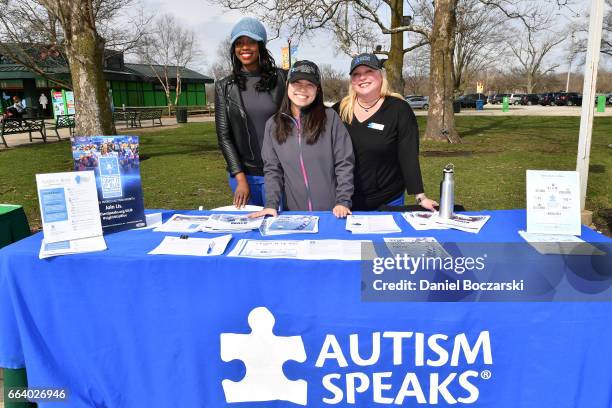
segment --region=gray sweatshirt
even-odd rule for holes
[[[350,137],[344,125],[335,111],[326,107],[327,123],[316,143],[310,145],[305,142],[297,126],[293,127],[292,133],[283,144],[279,144],[275,137],[276,125],[273,116],[266,123],[262,154],[264,163],[266,208],[278,208],[283,194],[285,209],[293,211],[328,211],[338,204],[351,208],[353,189],[354,154]]]

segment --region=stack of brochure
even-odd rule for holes
[[[362,249],[364,245],[372,247],[372,241],[346,240],[262,240],[240,239],[234,248],[228,255],[230,257],[239,257],[263,259],[276,259],[280,258],[291,259],[314,260],[334,259],[339,260],[362,260],[364,255]]]
[[[245,215],[235,214],[212,214],[209,218],[205,225],[204,232],[218,233],[222,233],[226,232],[231,233],[241,233],[259,229],[264,219],[263,217],[257,218],[249,218]]]
[[[152,255],[177,255],[200,256],[217,256],[223,254],[233,235],[224,235],[214,238],[204,238],[165,236],[161,243],[154,249],[148,253]]]
[[[396,223],[392,215],[348,215],[345,228],[355,234],[374,234],[397,233],[401,232],[401,228]]]
[[[439,217],[439,213],[427,212],[411,212],[402,214],[403,218],[416,230],[443,229],[449,228],[472,233],[478,233],[490,218],[490,215],[475,215],[455,214],[449,219],[444,219]]]
[[[384,240],[386,246],[393,256],[406,254],[412,257],[434,257],[445,258],[450,256],[441,244],[433,237],[401,237],[395,238],[385,237]]]
[[[38,257],[42,259],[54,256],[98,251],[105,250],[107,246],[102,235],[102,229],[95,175],[93,171],[80,171],[75,172],[40,174],[36,175],[37,188],[43,223],[43,237]]]
[[[427,211],[415,211],[413,212],[408,212],[402,213],[402,217],[416,230],[446,229],[449,229],[444,226],[436,224],[435,220],[439,214],[437,212]]]
[[[260,228],[264,218],[258,218],[252,219],[243,214],[230,214],[198,215],[191,215],[175,214],[166,222],[154,229],[154,231],[159,232],[190,233],[200,232],[219,233],[237,233],[246,232]]]
[[[200,232],[204,229],[209,218],[209,216],[186,215],[180,214],[174,214],[169,220],[154,229],[153,231],[158,232],[190,233]]]
[[[280,216],[268,218],[263,221],[259,229],[262,236],[282,235],[298,233],[318,233],[318,216],[298,215],[280,215]]]

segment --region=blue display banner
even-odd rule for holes
[[[146,225],[139,164],[139,138],[135,136],[93,136],[89,137],[72,137],[72,154],[75,171],[88,170],[94,170],[96,175],[96,181],[100,203],[100,211],[103,229],[104,233],[116,232]]]

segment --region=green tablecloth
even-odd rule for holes
[[[0,204],[0,248],[17,241],[30,235],[30,231],[27,219],[23,208],[19,206],[4,204]]]
[[[0,204],[0,248],[8,245],[30,235],[30,230],[26,215],[22,207],[16,205]],[[27,386],[27,379],[25,370],[9,370],[5,369],[3,373],[5,393],[4,394],[4,403],[6,408],[22,408],[35,406],[34,404],[9,402],[7,400],[6,390],[11,387],[23,387]]]

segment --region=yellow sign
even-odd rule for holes
[[[483,93],[484,89],[484,83],[482,82],[477,82],[477,93]]]
[[[289,48],[287,47],[282,47],[281,50],[281,65],[282,69],[288,70],[290,68],[289,61]]]

